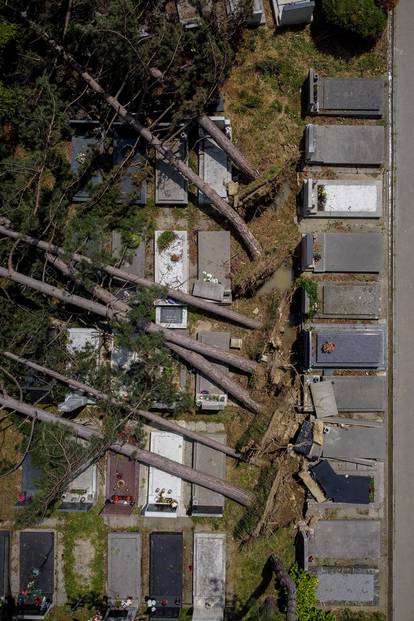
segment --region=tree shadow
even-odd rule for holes
[[[262,579],[260,583],[249,597],[245,603],[242,608],[237,611],[237,616],[232,617],[232,619],[242,619],[257,602],[261,596],[265,593],[271,582],[273,578],[273,571],[270,563],[270,559],[268,559],[265,564],[263,568],[261,573]]]
[[[345,61],[349,61],[355,57],[359,56],[372,50],[376,43],[375,40],[368,41],[350,33],[346,32],[327,23],[321,7],[321,3],[317,3],[314,12],[313,20],[311,24],[310,30],[313,41],[318,51]]]

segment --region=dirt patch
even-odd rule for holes
[[[285,202],[281,205],[273,204],[250,222],[249,226],[252,232],[260,242],[264,251],[262,256],[257,260],[252,262],[245,256],[239,256],[237,262],[233,262],[233,282],[236,294],[253,296],[257,290],[281,265],[292,257],[300,240],[300,236],[296,219],[296,190],[292,180],[289,193],[285,193]]]
[[[95,549],[93,543],[87,539],[79,539],[75,541],[74,550],[74,568],[75,574],[84,582],[90,583],[92,575],[92,566],[95,556]]]
[[[272,493],[269,497],[269,501],[260,532],[261,536],[268,536],[274,533],[280,528],[290,525],[294,525],[303,518],[303,512],[305,496],[304,488],[297,482],[297,474],[300,468],[300,461],[294,454],[287,454],[278,460],[278,471]]]

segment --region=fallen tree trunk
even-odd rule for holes
[[[230,309],[183,292],[178,290],[168,288],[166,291],[169,297],[177,301],[201,310],[209,314],[218,316],[235,323],[251,329],[259,329],[263,326],[258,320],[246,317]],[[23,241],[25,243],[56,255],[67,258],[68,254],[63,248],[47,242],[25,235],[1,225],[0,226],[0,232],[10,238]],[[153,288],[155,283],[147,279],[139,277],[124,270],[108,265],[99,265],[99,267],[109,275],[115,278],[126,282],[130,282],[144,288]],[[88,257],[75,253],[71,253],[70,258],[75,261],[80,262],[92,263]],[[0,219],[0,222],[5,222],[5,220]]]
[[[127,320],[125,314],[110,308],[101,304],[67,292],[57,287],[52,286],[17,272],[0,267],[0,276],[6,277],[18,283],[60,300],[65,303],[77,306],[82,309],[94,313],[107,319],[115,319],[122,322]],[[169,348],[176,353],[183,359],[188,362],[196,369],[211,379],[221,387],[228,391],[234,398],[248,409],[256,413],[260,411],[260,406],[250,398],[247,392],[238,383],[233,381],[222,373],[218,372],[214,366],[200,355],[169,342]]]
[[[146,332],[151,333],[161,332],[164,336],[168,346],[172,343],[199,353],[204,356],[218,360],[248,373],[253,372],[258,366],[256,362],[245,359],[220,349],[213,346],[206,345],[192,338],[155,324],[148,321],[144,328]],[[99,285],[87,285],[82,279],[79,273],[74,270],[70,269],[66,263],[60,259],[52,256],[47,253],[47,258],[57,269],[83,287],[114,310],[126,314],[131,310],[129,305],[119,300],[111,293]]]
[[[198,188],[211,202],[216,211],[227,220],[244,244],[250,255],[254,260],[262,254],[262,248],[243,220],[230,206],[183,161],[179,158],[144,126],[140,122],[127,112],[126,108],[114,97],[105,92],[101,85],[60,45],[54,40],[42,29],[23,14],[19,13],[21,19],[57,53],[88,85],[91,89],[103,99],[115,110],[119,117],[129,125],[141,136],[184,177]]]
[[[287,572],[282,562],[276,554],[272,554],[269,559],[271,567],[275,573],[279,580],[281,585],[287,589],[287,615],[286,617],[287,621],[296,621],[296,609],[297,605],[296,590],[296,586],[292,579]]]
[[[245,389],[236,382],[232,381],[228,375],[221,370],[217,369],[206,361],[198,354],[182,347],[171,343],[169,348],[189,364],[200,371],[214,383],[226,391],[237,401],[249,410],[257,414],[261,412],[261,406],[253,400]]]
[[[16,355],[11,352],[5,351],[4,356],[33,370],[41,373],[65,384],[76,390],[86,393],[99,400],[107,401],[114,405],[123,407],[129,412],[133,412],[137,415],[149,421],[156,426],[171,432],[182,436],[192,441],[208,446],[213,449],[223,453],[230,457],[237,459],[245,459],[243,455],[234,449],[215,440],[209,436],[192,431],[178,424],[155,413],[144,410],[132,408],[104,393],[103,393],[88,385],[73,379],[67,377],[53,370]]]
[[[258,174],[249,163],[246,158],[217,126],[206,114],[202,114],[197,120],[199,125],[204,129],[206,133],[210,135],[214,140],[227,154],[239,170],[245,174],[249,179],[257,179]]]
[[[206,344],[199,341],[165,328],[156,325],[151,323],[148,327],[148,332],[161,332],[164,336],[168,345],[175,344],[183,348],[196,352],[201,355],[224,363],[231,367],[239,369],[247,373],[252,373],[257,369],[258,365],[256,362],[237,356],[228,352]]]
[[[239,170],[243,172],[249,179],[255,179],[258,177],[258,173],[250,164],[245,156],[240,151],[215,124],[206,114],[201,114],[197,120],[198,124],[203,128],[228,155]],[[150,67],[149,72],[154,79],[164,81],[164,74],[156,67]]]
[[[109,448],[115,452],[122,454],[147,466],[153,467],[178,477],[186,481],[199,485],[233,500],[244,506],[250,506],[253,501],[253,496],[244,490],[230,484],[226,481],[199,471],[159,455],[127,443],[123,444],[115,442]],[[95,438],[103,438],[103,434],[99,431],[65,418],[61,418],[51,413],[5,396],[0,394],[0,406],[46,423],[63,425],[72,431],[77,437],[87,440]]]

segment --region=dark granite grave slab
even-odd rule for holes
[[[10,545],[10,535],[9,531],[1,530],[0,533],[0,601],[8,597],[9,593],[9,567]]]
[[[54,596],[55,546],[55,536],[53,531],[38,530],[34,531],[20,531],[19,561],[19,595],[17,599],[17,618],[43,618],[51,604]]]
[[[306,154],[306,160],[309,164],[353,166],[381,166],[384,162],[384,152],[385,136],[384,127],[363,125],[307,125],[305,130]]]
[[[150,613],[151,618],[158,619],[178,619],[182,602],[182,582],[183,560],[183,537],[182,533],[166,532],[153,532],[150,536],[150,598],[156,600],[156,610]]]
[[[370,497],[371,477],[367,476],[347,475],[337,474],[326,460],[322,460],[310,469],[310,473],[328,498],[335,502],[341,503],[364,504],[368,504]]]

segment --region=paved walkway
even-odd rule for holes
[[[394,503],[393,578],[393,621],[414,621],[414,589],[413,585],[414,565],[414,356],[414,271],[413,267],[414,227],[414,19],[414,0],[401,0],[396,13],[395,66],[395,174],[394,257],[394,357],[393,468]]]

